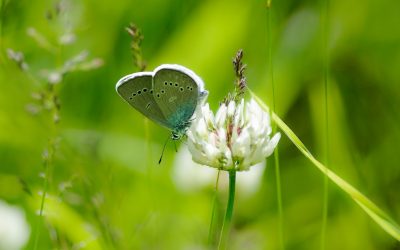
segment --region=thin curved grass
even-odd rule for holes
[[[316,167],[341,189],[351,197],[377,224],[380,227],[387,233],[400,242],[400,226],[380,208],[368,198],[358,190],[324,165],[313,156],[302,142],[296,135],[281,119],[281,118],[274,113],[272,113],[272,119],[276,124],[286,135],[299,150],[303,155],[313,163],[312,165]],[[256,95],[250,90],[251,95],[259,104],[266,112],[270,112],[268,106]]]

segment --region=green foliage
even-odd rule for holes
[[[215,177],[202,186],[190,171],[190,158],[183,158],[184,143],[178,144],[178,154],[172,144],[168,145],[160,167],[157,162],[168,131],[148,121],[119,98],[115,91],[115,84],[120,77],[137,70],[132,61],[131,38],[125,29],[132,22],[142,31],[141,55],[149,71],[163,63],[178,63],[190,68],[202,77],[210,93],[208,100],[215,109],[227,93],[232,91],[235,75],[232,69],[232,59],[238,49],[243,48],[247,85],[271,107],[272,101],[268,64],[266,1],[228,1],[162,0],[140,1],[42,1],[38,2],[1,0],[0,17],[0,199],[23,208],[32,232],[25,249],[33,249],[38,234],[38,249],[68,249],[82,247],[90,249],[171,249],[206,248],[212,207]],[[399,124],[400,80],[400,30],[397,26],[400,1],[351,0],[330,2],[329,29],[329,154],[331,170],[357,188],[381,209],[359,203],[365,211],[385,211],[395,221],[400,222],[400,156],[396,144],[400,139]],[[271,46],[273,54],[276,112],[304,143],[317,159],[325,159],[324,59],[321,39],[323,30],[319,18],[321,9],[317,1],[273,1]],[[287,249],[317,249],[320,244],[323,198],[323,180],[321,173],[311,168],[308,159],[299,153],[286,137],[282,137],[279,148],[285,245]],[[240,191],[241,179],[237,179],[237,192],[228,249],[277,249],[279,245],[278,218],[273,162],[268,162],[261,184],[251,194]],[[400,244],[380,227],[339,189],[332,185],[329,189],[329,204],[326,231],[326,249],[396,249]],[[214,232],[221,227],[227,194],[222,187],[227,186],[221,173],[220,187],[216,201]],[[183,164],[190,179],[182,184],[176,174],[177,164]],[[42,218],[37,217],[44,189],[44,179],[48,183]],[[51,161],[47,157],[50,149]]]

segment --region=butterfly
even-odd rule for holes
[[[204,84],[200,77],[190,70],[180,65],[172,64],[163,64],[158,67],[152,72],[142,72],[134,73],[123,77],[116,83],[116,91],[121,97],[133,107],[145,116],[156,123],[170,130],[172,139],[177,140],[183,137],[190,125],[197,106],[207,97],[208,93],[204,88]]]

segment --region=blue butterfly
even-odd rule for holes
[[[208,93],[204,88],[204,83],[194,72],[180,65],[170,64],[163,64],[155,69],[153,72],[140,72],[131,74],[124,77],[119,80],[116,85],[116,91],[123,99],[149,119],[167,128],[172,132],[171,137],[174,141],[180,139],[186,132],[191,122],[192,117],[199,103],[207,97]]]

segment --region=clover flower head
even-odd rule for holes
[[[270,123],[270,117],[268,113],[263,111],[257,103],[253,99],[245,103],[242,98],[238,104],[231,100],[228,104],[221,104],[215,116],[210,109],[208,103],[201,106],[197,109],[195,119],[187,132],[188,140],[188,147],[194,161],[200,164],[220,169],[229,171],[233,170],[238,171],[248,170],[251,166],[261,162],[272,153],[280,138],[280,133],[277,133],[271,138],[272,129]]]

